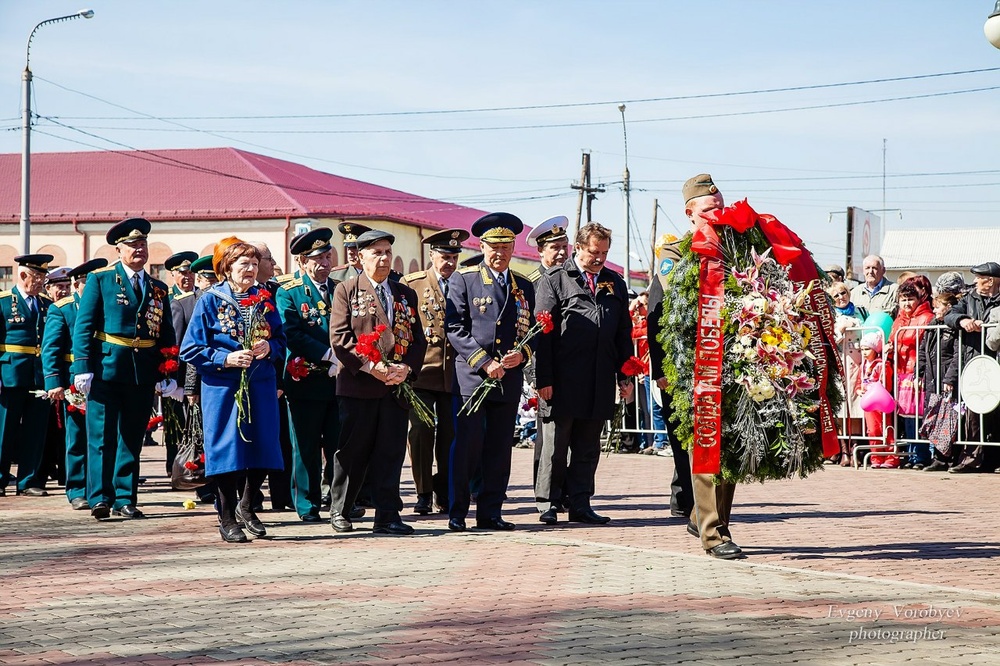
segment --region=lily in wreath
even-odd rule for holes
[[[259,249],[234,237],[229,237],[216,244],[213,256],[213,269],[221,281],[203,292],[197,303],[180,349],[180,358],[195,368],[202,381],[201,387],[206,475],[214,478],[218,483],[220,534],[226,542],[246,542],[247,538],[240,525],[255,536],[265,536],[266,530],[249,503],[257,494],[268,469],[283,469],[279,440],[279,418],[275,358],[283,358],[286,343],[281,321],[268,291],[256,283]],[[242,501],[237,505],[237,483],[245,476]]]

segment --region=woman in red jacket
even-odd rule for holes
[[[922,328],[929,325],[934,317],[930,302],[931,286],[929,279],[921,275],[908,279],[900,285],[897,293],[898,303],[898,315],[894,322],[890,336],[890,349],[887,357],[894,360],[896,375],[896,393],[898,422],[902,441],[916,439],[916,417],[919,405],[922,411],[922,396],[919,387],[923,379],[917,376],[917,353],[921,338],[926,331]],[[921,469],[930,463],[929,447],[925,444],[910,442],[908,449],[908,456],[900,467]]]

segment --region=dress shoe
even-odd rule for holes
[[[216,495],[213,493],[206,493],[199,496],[198,501],[203,504],[214,504],[216,501]]]
[[[414,513],[421,515],[427,515],[431,513],[432,507],[431,494],[420,494],[414,507]]]
[[[413,534],[414,528],[411,526],[400,521],[393,521],[393,522],[373,525],[373,534],[384,534],[401,536]]]
[[[76,510],[85,510],[90,508],[87,499],[82,497],[74,498],[70,503],[71,509]]]
[[[467,527],[465,521],[460,519],[449,519],[448,524],[448,530],[456,532],[461,532],[466,531]]]
[[[688,533],[696,538],[700,538],[700,532],[698,527],[693,521],[689,521],[686,528]]]
[[[136,507],[130,504],[127,504],[118,509],[113,510],[113,515],[122,517],[128,519],[144,519],[145,515]]]
[[[568,515],[569,521],[590,524],[605,524],[612,520],[608,517],[597,514],[590,508],[579,511],[570,511]]]
[[[242,504],[237,504],[235,511],[235,517],[237,521],[243,524],[248,532],[256,537],[266,536],[266,528],[259,519],[255,512],[243,508]]]
[[[366,514],[366,509],[363,507],[358,505],[354,505],[349,513],[349,518],[353,520],[363,518]]]
[[[706,551],[711,556],[720,559],[738,559],[743,557],[743,550],[734,542],[730,541],[726,541]]]
[[[543,523],[547,525],[552,525],[557,524],[558,520],[558,516],[556,511],[552,507],[539,515],[539,522]]]
[[[109,505],[105,502],[99,502],[92,507],[91,508],[91,515],[96,519],[100,520],[108,518],[110,515],[110,510]]]
[[[484,519],[477,519],[476,524],[477,528],[500,531],[507,531],[514,530],[516,526],[514,524],[504,520],[500,516]]]
[[[300,519],[304,522],[315,523],[322,522],[322,518],[318,514],[311,513],[300,516]]]
[[[234,524],[228,527],[220,525],[219,530],[223,540],[228,543],[244,543],[248,541],[248,539],[243,531],[238,524]]]
[[[330,523],[334,531],[341,533],[350,532],[354,529],[352,522],[348,519],[340,515],[336,515],[331,517]]]
[[[22,490],[18,490],[16,494],[20,495],[32,497],[44,497],[49,495],[44,489],[38,488],[30,487]]]
[[[966,473],[972,473],[977,470],[968,465],[960,464],[949,469],[948,472],[957,474]]]
[[[944,471],[948,469],[948,464],[941,461],[935,460],[931,464],[924,468],[924,472]]]

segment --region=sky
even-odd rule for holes
[[[32,152],[231,146],[292,161],[327,172],[489,211],[506,210],[532,226],[553,215],[576,216],[582,152],[591,152],[593,183],[606,189],[593,204],[593,217],[615,231],[610,260],[624,261],[625,201],[622,183],[627,140],[633,270],[647,265],[655,201],[659,233],[687,231],[680,186],[690,176],[710,172],[730,203],[746,197],[756,210],[775,215],[799,234],[821,264],[844,263],[846,208],[881,209],[888,229],[1000,227],[1000,135],[996,132],[1000,94],[1000,52],[985,40],[982,29],[993,0],[842,0],[836,3],[793,0],[648,0],[360,1],[96,0],[88,4],[55,0],[0,0],[0,153],[21,153],[21,78],[28,34],[37,22],[91,7],[95,17],[42,26],[32,42],[30,63],[34,76]]]

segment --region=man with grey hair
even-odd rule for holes
[[[897,312],[897,285],[885,278],[885,265],[883,259],[877,255],[870,255],[864,258],[863,264],[864,282],[853,288],[851,292],[851,300],[856,306],[861,307],[870,312],[885,312],[894,318]]]
[[[934,285],[934,294],[946,292],[953,294],[960,298],[964,294],[967,288],[964,277],[959,271],[949,271],[939,276]]]

